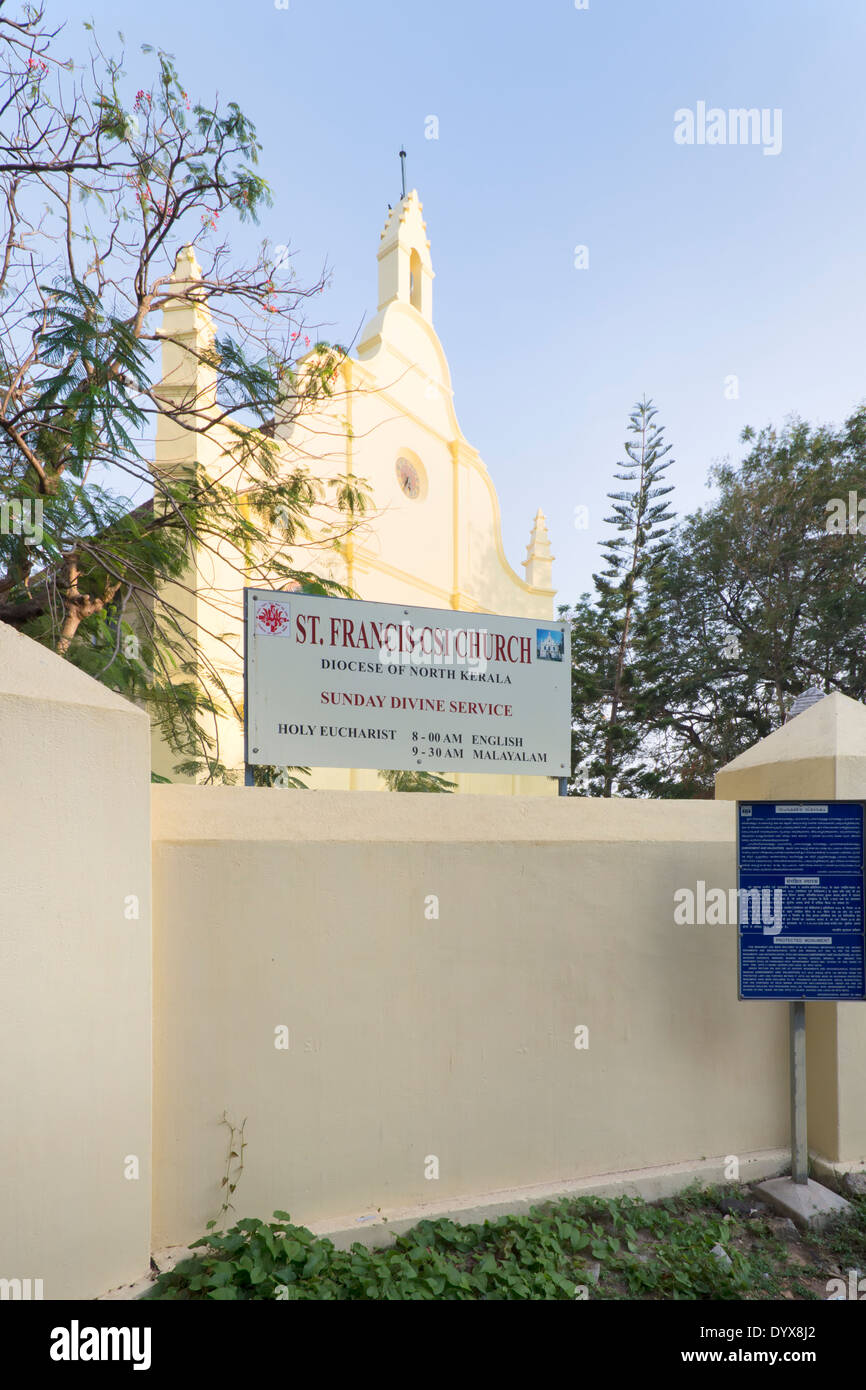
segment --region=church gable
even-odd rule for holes
[[[464,438],[456,416],[448,361],[433,324],[433,265],[421,201],[414,189],[390,209],[380,236],[378,256],[379,308],[361,333],[356,359],[346,358],[340,366],[342,382],[333,399],[291,425],[275,424],[275,435],[285,450],[287,468],[302,464],[323,478],[346,474],[369,482],[374,509],[364,526],[346,540],[340,556],[321,551],[321,573],[345,583],[363,598],[546,618],[553,617],[552,557],[543,518],[537,516],[524,565],[525,579],[509,564],[502,545],[499,504],[493,482],[478,452]],[[206,315],[182,325],[194,338],[207,333]],[[177,276],[188,279],[196,270],[191,258],[179,257]],[[176,441],[158,441],[157,456],[177,451]],[[170,377],[177,376],[177,363],[166,361]]]

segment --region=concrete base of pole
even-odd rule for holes
[[[831,1220],[853,1216],[853,1205],[834,1192],[811,1179],[804,1183],[795,1182],[791,1177],[777,1177],[756,1185],[754,1191],[776,1210],[791,1219],[801,1229],[822,1230]]]

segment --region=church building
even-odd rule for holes
[[[448,363],[433,322],[434,273],[421,203],[414,189],[389,211],[378,249],[378,308],[361,333],[355,354],[342,358],[340,390],[312,414],[274,427],[274,439],[285,452],[287,467],[296,468],[300,458],[313,476],[341,474],[365,480],[372,495],[372,511],[336,550],[332,544],[298,557],[299,566],[346,585],[361,600],[553,620],[552,553],[543,514],[536,512],[521,573],[512,568],[503,550],[499,504],[494,483],[479,453],[464,439],[456,414]],[[184,600],[208,632],[219,628],[223,649],[213,657],[225,664],[225,631],[241,657],[243,582],[234,568],[220,572],[218,560],[209,555],[197,562],[193,598]],[[163,330],[173,341],[164,343],[161,391],[181,392],[200,369],[179,345],[202,343],[210,330],[206,305],[187,300],[166,307]],[[457,774],[458,792],[553,795],[555,781],[537,776]],[[156,469],[195,459],[207,468],[200,437],[162,419],[156,440]],[[310,787],[381,789],[384,784],[374,769],[312,769]],[[243,738],[239,720],[227,717],[220,731],[220,757],[243,776]],[[174,278],[194,281],[199,270],[191,247],[179,254]],[[176,758],[155,736],[154,769],[176,780],[171,768]],[[241,694],[242,666],[238,660],[236,677]]]

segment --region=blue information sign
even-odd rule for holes
[[[745,999],[810,1000],[866,1000],[866,926],[864,908],[864,805],[860,802],[738,802],[739,997]]]

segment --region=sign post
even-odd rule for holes
[[[792,1177],[795,1183],[805,1184],[808,1180],[807,1101],[806,1080],[806,1033],[805,1000],[790,1002],[790,1080],[791,1102],[792,1168]]]
[[[848,1204],[808,1178],[806,1067],[806,1000],[846,1001],[866,999],[866,892],[864,888],[864,803],[857,801],[786,801],[737,801],[737,841],[740,999],[789,1000],[790,1100],[792,1168],[791,1180],[777,1178],[761,1188],[786,1213],[808,1220]],[[792,1182],[799,1195],[793,1205],[784,1202],[784,1183]]]

